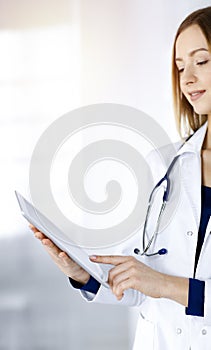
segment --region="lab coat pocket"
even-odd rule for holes
[[[145,318],[145,317],[141,312],[139,315],[136,331],[135,339],[133,347],[133,350],[151,350],[155,349],[154,346],[154,341],[155,327],[153,323]]]

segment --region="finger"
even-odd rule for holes
[[[68,275],[69,271],[68,273],[67,270],[62,270],[64,269],[68,269],[68,271],[75,269],[76,265],[76,264],[64,251],[52,249],[45,246],[45,248],[47,252],[52,259],[63,272]]]
[[[29,223],[29,228],[34,232],[39,231],[34,225],[30,224]]]
[[[92,262],[102,263],[107,264],[111,264],[116,266],[117,265],[122,264],[122,263],[127,261],[130,257],[126,256],[121,256],[113,255],[107,256],[97,255],[93,255],[89,257]]]
[[[74,261],[63,251],[54,244],[51,240],[47,239],[43,239],[42,242],[45,248],[48,252],[51,257],[55,259],[55,258],[63,261],[65,265],[71,264],[69,263]]]
[[[64,266],[69,266],[70,264],[71,261],[72,263],[72,259],[63,251],[61,251],[58,255],[59,258],[62,259],[62,260],[64,264]]]
[[[38,231],[37,230],[34,234],[35,237],[40,240],[47,238],[42,232]]]
[[[111,287],[115,284],[119,282],[121,280],[121,276],[124,276],[124,273],[128,274],[126,275],[128,276],[130,268],[130,263],[128,260],[127,262],[120,264],[116,266],[109,271],[108,278],[108,282]]]
[[[61,253],[65,253],[63,251],[59,249],[56,245],[52,244],[54,243],[48,239],[44,239],[43,238],[42,243],[44,246],[44,248],[51,257],[56,263],[59,263],[59,261],[62,261],[62,263],[64,259],[64,255]]]
[[[31,224],[29,224],[29,228],[33,231],[35,237],[41,240],[42,239],[46,238],[47,237],[34,226]]]
[[[30,223],[29,223],[29,228],[32,229],[36,227],[32,224]]]
[[[55,245],[50,239],[46,238],[42,239],[41,238],[42,244],[43,244],[45,249],[48,253],[55,261],[55,258],[58,262],[58,259],[63,261],[65,264],[70,263],[70,259],[71,261],[73,260],[69,258],[68,255]]]
[[[130,275],[130,271],[125,271],[115,276],[115,278],[113,280],[112,290],[115,292],[116,289],[118,289],[118,287],[121,283],[130,278],[132,278],[131,273]]]
[[[44,238],[43,240],[42,238],[42,243],[45,247],[53,252],[58,255],[60,253],[61,253],[62,250],[57,247],[49,238]]]
[[[132,288],[133,284],[133,283],[132,279],[128,278],[129,279],[126,279],[121,282],[114,288],[113,289],[112,291],[119,301],[120,300],[121,300],[124,295],[124,292],[129,289]]]

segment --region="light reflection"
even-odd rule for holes
[[[32,151],[40,135],[51,122],[66,112],[77,107],[79,103],[80,57],[80,34],[79,27],[75,21],[75,24],[33,29],[0,32],[0,45],[1,49],[0,62],[0,93],[1,97],[0,112],[0,160],[1,164],[0,185],[1,196],[0,203],[1,218],[0,223],[0,237],[12,235],[26,226],[20,215],[14,194],[14,189],[17,189],[27,196],[28,184],[28,168]]]

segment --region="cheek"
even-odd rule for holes
[[[202,66],[201,69],[200,73],[202,73],[199,76],[199,82],[201,87],[207,89],[211,89],[211,63],[210,61],[209,65],[205,66]]]
[[[211,90],[211,70],[207,75],[207,84],[206,84],[209,89]]]
[[[179,85],[180,89],[180,96],[186,99],[186,101],[187,99],[189,103],[190,102],[188,98],[189,96],[189,94],[188,96],[184,87],[184,83],[183,85],[181,81]]]

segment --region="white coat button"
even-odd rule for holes
[[[182,333],[182,329],[181,328],[177,328],[177,333],[178,335]]]
[[[194,235],[193,234],[193,231],[187,231],[187,235],[190,236]]]
[[[206,329],[203,329],[202,332],[203,335],[206,335],[207,333]]]

